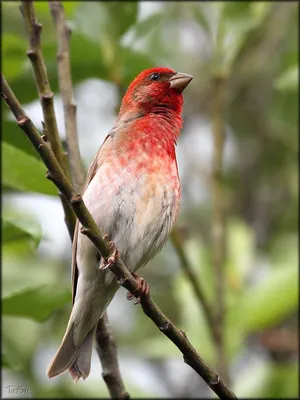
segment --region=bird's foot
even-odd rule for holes
[[[133,275],[139,285],[138,290],[140,294],[139,297],[136,298],[134,302],[134,304],[138,304],[140,303],[142,298],[146,296],[149,296],[150,290],[150,289],[149,285],[145,279],[141,277],[134,273],[131,275]],[[131,300],[136,296],[130,292],[128,292],[126,296],[128,300]]]
[[[117,263],[120,258],[120,254],[118,250],[115,246],[114,242],[110,241],[109,240],[108,235],[104,235],[104,237],[108,242],[110,250],[110,256],[106,259],[102,257],[100,262],[99,269],[101,270],[105,270],[109,268],[114,264]]]

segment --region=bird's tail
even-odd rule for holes
[[[62,342],[56,354],[48,367],[47,374],[49,378],[59,375],[69,369],[72,379],[76,382],[81,378],[86,379],[90,372],[91,358],[96,326],[90,330],[86,337],[83,341],[81,345],[76,347],[73,340],[73,335],[74,325],[70,324],[68,327]]]
[[[98,293],[98,301],[93,303],[87,298],[80,300],[76,297],[66,331],[61,344],[56,354],[48,367],[47,374],[49,378],[59,375],[68,370],[72,378],[76,383],[81,378],[86,379],[90,373],[91,359],[94,340],[97,325],[100,318],[101,318],[112,299],[118,287],[114,285],[104,289],[100,297]]]

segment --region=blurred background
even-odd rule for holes
[[[179,248],[187,255],[185,260],[193,274],[194,286],[200,285],[213,313],[224,309],[221,327],[223,342],[221,346],[213,339],[203,306],[184,270],[178,252],[170,241],[159,255],[140,273],[149,282],[153,298],[161,309],[188,337],[199,353],[210,366],[222,372],[237,396],[251,398],[298,398],[298,255],[297,251],[298,193],[298,2],[82,2],[63,2],[68,22],[73,31],[70,44],[72,77],[76,104],[80,151],[86,169],[114,123],[122,95],[133,78],[145,68],[163,66],[194,75],[194,79],[185,92],[184,126],[177,148],[178,163],[182,186],[182,200],[177,226]],[[9,388],[24,385],[29,388],[22,397],[46,398],[89,397],[108,397],[108,391],[101,377],[101,368],[97,354],[93,354],[91,374],[87,381],[74,385],[67,373],[50,381],[46,375],[46,368],[61,341],[71,308],[70,268],[71,246],[60,202],[54,185],[45,179],[45,168],[26,137],[16,124],[2,100],[2,354],[2,397],[21,397]],[[135,305],[125,299],[126,290],[121,288],[109,308],[108,313],[111,328],[118,345],[120,367],[127,391],[134,397],[197,398],[212,396],[212,392],[192,369],[184,363],[180,352]],[[43,118],[30,63],[26,56],[28,40],[18,2],[2,1],[2,71],[25,110],[39,129]],[[56,54],[57,50],[56,34],[47,2],[35,2],[38,20],[43,24],[42,47],[54,97],[60,137],[65,138],[62,104],[58,86]],[[223,230],[222,257],[218,267],[213,257],[218,251],[214,228],[218,221],[218,206]],[[212,165],[223,159],[222,168],[217,177]],[[223,131],[225,136],[223,149],[215,140]]]

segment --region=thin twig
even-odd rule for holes
[[[216,293],[216,304],[215,327],[217,335],[216,339],[216,343],[218,351],[218,369],[226,382],[229,382],[229,377],[226,359],[224,341],[224,315],[225,311],[224,290],[225,289],[224,272],[226,252],[225,251],[225,225],[224,202],[222,174],[224,142],[225,138],[223,115],[224,109],[224,91],[226,82],[226,78],[222,76],[216,76],[213,82],[214,86],[213,119],[213,132],[214,148],[212,170],[212,201],[213,205],[212,226],[212,259],[215,273]]]
[[[80,195],[75,192],[57,161],[48,143],[43,140],[32,122],[25,113],[8,84],[2,75],[2,94],[7,104],[16,118],[18,125],[24,132],[40,155],[48,169],[47,178],[51,180],[61,191],[71,206],[74,212],[82,225],[81,232],[89,237],[96,247],[102,257],[107,260],[112,254],[112,249],[110,245],[103,236],[84,203]],[[150,296],[144,296],[140,302],[144,312],[157,326],[178,348],[182,353],[185,362],[198,373],[212,390],[222,399],[236,399],[235,395],[225,384],[219,375],[209,368],[196,351],[187,338],[184,332],[176,328],[174,324],[164,315],[153,301]],[[138,283],[129,271],[125,266],[121,259],[110,266],[111,271],[116,275],[118,283],[123,286],[137,297],[142,296]]]
[[[71,33],[71,29],[66,24],[64,9],[61,3],[57,1],[49,1],[49,4],[53,20],[56,28],[58,48],[57,58],[58,64],[59,85],[63,103],[65,126],[68,150],[68,156],[73,186],[76,191],[80,192],[84,183],[84,171],[82,167],[80,154],[79,150],[76,119],[76,112],[77,108],[73,98],[72,83],[70,63],[69,40]]]
[[[59,136],[54,109],[53,92],[51,91],[46,68],[42,53],[40,40],[42,25],[37,22],[34,8],[33,1],[23,1],[20,9],[28,32],[30,48],[27,53],[32,65],[36,84],[41,102],[45,127],[45,131],[54,153],[60,165],[67,176],[68,174],[67,157],[63,150]],[[73,238],[75,222],[75,215],[63,196],[59,192],[65,215],[65,221],[71,238]]]
[[[64,115],[66,134],[68,149],[68,157],[70,165],[71,179],[74,188],[76,192],[82,192],[84,181],[84,171],[82,166],[77,132],[76,113],[76,106],[73,99],[71,71],[70,66],[70,58],[69,41],[71,30],[67,27],[63,5],[57,1],[49,1],[50,9],[57,33],[58,53],[57,52],[59,82],[60,90],[64,107]],[[129,394],[127,393],[124,385],[119,367],[117,355],[117,346],[109,330],[108,319],[106,312],[101,320],[98,322],[96,338],[96,348],[99,356],[103,371],[102,375],[112,398],[129,398]]]
[[[207,320],[208,326],[211,332],[213,339],[216,340],[217,334],[215,327],[215,322],[213,313],[210,305],[205,295],[202,287],[199,281],[190,264],[186,254],[182,245],[180,241],[178,230],[174,228],[171,235],[171,241],[179,259],[181,267],[185,273],[189,281],[194,292],[196,298],[201,308],[203,308],[204,314]]]
[[[102,367],[102,376],[108,388],[110,395],[112,399],[129,399],[130,395],[126,391],[119,368],[117,354],[117,347],[115,342],[112,336],[109,328],[107,312],[99,321],[96,332],[96,348]]]

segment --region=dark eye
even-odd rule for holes
[[[150,79],[154,81],[156,81],[160,79],[160,74],[158,73],[154,73],[150,75]]]

